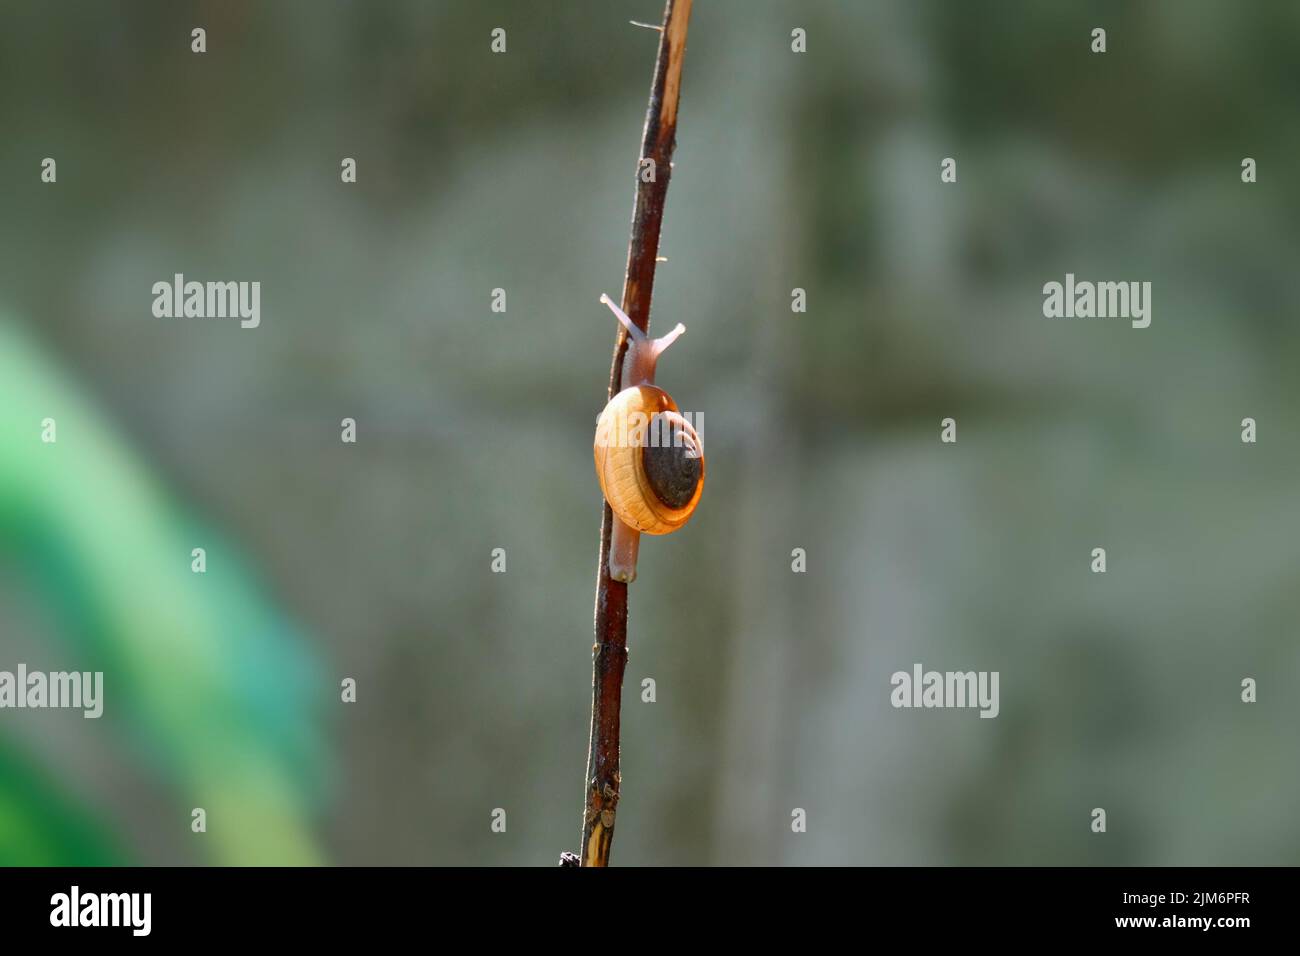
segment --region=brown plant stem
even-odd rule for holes
[[[620,793],[620,703],[627,657],[627,584],[610,579],[608,564],[613,517],[609,504],[603,504],[594,619],[592,706],[580,861],[582,866],[608,866]],[[665,199],[671,174],[683,59],[692,0],[667,0],[637,171],[635,202],[621,306],[637,327],[647,331]],[[622,366],[628,345],[627,331],[619,326],[609,377],[608,399],[621,391]]]

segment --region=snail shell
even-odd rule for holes
[[[701,497],[705,476],[705,462],[702,444],[695,429],[682,415],[670,395],[654,385],[644,384],[626,388],[609,401],[598,419],[594,446],[595,464],[601,488],[615,515],[630,527],[644,533],[659,535],[676,531],[690,519]]]

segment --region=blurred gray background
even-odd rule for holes
[[[616,864],[1290,864],[1300,863],[1297,611],[1297,298],[1300,9],[1295,3],[727,2],[695,3],[651,328],[688,327],[658,375],[683,408],[703,414],[709,478],[699,513],[681,534],[645,541],[631,600]],[[355,864],[549,864],[578,844],[590,702],[592,604],[600,505],[590,446],[617,327],[597,297],[621,291],[637,155],[658,36],[627,21],[659,22],[661,2],[38,2],[8,0],[0,12],[0,306],[185,512],[219,530],[296,636],[314,712],[292,716],[318,744],[320,770],[299,796],[318,859]],[[295,861],[237,850],[215,855],[188,831],[190,806],[109,722],[17,723],[0,712],[0,736],[115,843],[114,858],[146,863]],[[15,535],[0,555],[0,668],[75,639],[21,570],[33,552]],[[913,666],[1001,672],[1001,715],[892,709],[888,678]],[[191,278],[262,281],[262,324],[153,318],[150,285],[178,271]],[[1070,271],[1082,279],[1152,281],[1153,323],[1043,318],[1041,286]],[[43,156],[58,157],[58,185],[38,182]],[[163,588],[138,579],[142,616]],[[1241,678],[1259,680],[1259,703],[1240,702]],[[207,54],[190,53],[191,27],[207,28]],[[958,183],[939,183],[942,158],[958,159]],[[339,442],[341,418],[357,419],[358,444]],[[358,183],[340,183],[341,158],[357,158]],[[1259,421],[1258,444],[1239,441],[1244,416]],[[1094,26],[1108,29],[1108,53],[1089,52]],[[957,419],[958,443],[939,443],[942,418]],[[1108,573],[1089,572],[1092,548],[1107,548]],[[356,704],[337,701],[345,676],[358,679]],[[1090,833],[1092,807],[1107,809],[1108,833]],[[1258,160],[1259,183],[1240,182],[1245,156]],[[808,53],[790,52],[792,28],[807,29]],[[791,313],[791,288],[807,289],[808,312]],[[489,311],[492,288],[507,289],[507,313]],[[807,549],[807,574],[790,573],[794,547]],[[489,572],[495,547],[507,549],[508,573]],[[790,832],[793,807],[807,809],[807,833]],[[507,54],[488,50],[496,26],[507,29]],[[267,663],[254,678],[276,692],[278,671]],[[657,681],[657,703],[641,703],[642,678]],[[495,807],[508,811],[507,833],[490,832]]]

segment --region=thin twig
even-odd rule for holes
[[[627,584],[610,579],[608,563],[613,515],[606,502],[601,526],[594,623],[592,714],[586,777],[587,789],[582,831],[581,866],[608,866],[620,789],[620,702],[627,656]],[[636,196],[621,307],[637,327],[647,331],[665,199],[671,173],[683,59],[692,0],[667,0],[637,172]],[[622,367],[627,347],[627,333],[620,325],[610,371],[608,398],[620,392]],[[642,175],[646,160],[653,160],[653,176]]]

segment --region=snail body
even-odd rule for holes
[[[608,305],[628,331],[630,340],[622,377],[627,386],[610,400],[598,418],[594,446],[595,465],[601,489],[616,519],[611,531],[610,574],[613,579],[628,582],[634,579],[640,533],[664,535],[682,528],[694,513],[702,494],[705,475],[705,462],[701,438],[668,393],[653,384],[657,358],[685,329],[680,323],[665,337],[651,340],[605,295],[600,300]]]

